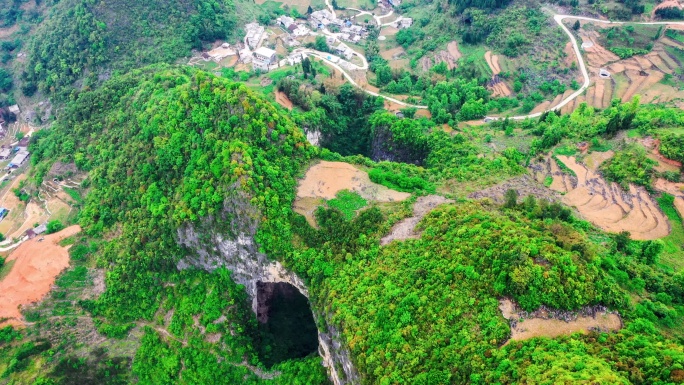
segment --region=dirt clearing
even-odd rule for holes
[[[398,29],[394,27],[388,26],[381,29],[380,36],[389,36],[396,35],[399,30],[400,29]]]
[[[552,338],[577,332],[585,333],[592,330],[597,330],[605,332],[619,330],[623,326],[619,315],[609,311],[600,305],[583,309],[576,313],[564,311],[554,311],[543,307],[533,313],[521,312],[517,307],[515,303],[508,299],[501,299],[499,307],[504,318],[510,320],[511,334],[510,340],[524,340],[536,337],[548,337]]]
[[[498,204],[503,204],[505,193],[509,190],[515,190],[518,194],[520,202],[526,197],[531,195],[538,199],[544,199],[552,202],[556,202],[560,200],[560,195],[546,188],[541,184],[534,180],[533,176],[527,175],[522,175],[483,190],[467,195],[471,199],[479,199],[488,198]]]
[[[385,245],[395,240],[415,239],[419,237],[419,235],[415,230],[415,226],[419,223],[422,218],[439,205],[447,203],[452,203],[455,201],[436,195],[429,195],[417,199],[413,208],[413,216],[402,220],[394,225],[390,233],[381,239],[381,245]]]
[[[451,56],[456,60],[461,59],[462,55],[459,50],[457,41],[451,41],[447,46],[447,50],[450,55]]]
[[[68,248],[59,246],[60,241],[80,232],[81,228],[76,225],[67,228],[57,233],[45,236],[43,241],[39,243],[39,237],[25,242],[10,254],[6,261],[14,261],[11,271],[0,283],[0,319],[5,319],[0,326],[8,325],[23,326],[20,310],[21,307],[41,300],[50,290],[56,278],[69,264]]]
[[[501,70],[499,66],[499,60],[497,55],[493,55],[491,51],[487,51],[484,56],[489,66],[492,71],[493,75],[498,75],[501,71]]]
[[[277,103],[286,108],[289,110],[293,110],[293,105],[292,101],[288,98],[286,94],[280,91],[276,90],[275,93],[275,99]]]
[[[297,198],[322,198],[328,200],[334,198],[339,191],[348,190],[356,192],[365,199],[380,202],[389,202],[402,201],[408,198],[411,194],[396,191],[372,182],[367,173],[358,169],[350,164],[342,162],[334,162],[322,161],[309,169],[306,174],[304,179],[300,181],[297,193]]]
[[[662,178],[657,178],[654,184],[654,189],[671,194],[675,197],[674,204],[676,209],[682,218],[684,218],[684,183],[677,183],[668,181]]]
[[[596,170],[602,159],[609,157],[609,154],[596,154],[590,162],[591,168],[579,163],[574,157],[558,156],[558,160],[574,172],[575,176],[568,175],[560,170],[553,159],[549,159],[547,169],[554,180],[551,188],[563,192],[568,191],[563,197],[564,203],[577,209],[582,217],[608,232],[617,233],[624,231],[630,232],[632,239],[641,240],[649,240],[661,238],[667,236],[670,231],[669,222],[652,197],[641,187],[630,185],[629,191],[624,191],[616,184],[605,180]]]
[[[399,58],[405,55],[406,53],[402,47],[395,47],[395,48],[387,50],[380,52],[381,57],[389,61],[390,60],[394,60]]]
[[[492,92],[492,98],[499,97],[506,97],[511,95],[512,93],[511,89],[507,86],[507,84],[502,82],[498,82],[492,86],[488,87]]]
[[[318,226],[316,222],[314,214],[317,208],[325,204],[325,200],[321,198],[306,197],[302,198],[297,198],[294,203],[293,210],[294,211],[304,216],[309,224],[316,229]]]
[[[20,201],[13,191],[14,189],[18,188],[22,180],[26,179],[26,175],[22,174],[14,179],[12,183],[5,193],[0,199],[0,207],[4,207],[10,211],[8,215],[0,222],[0,233],[4,234],[6,238],[11,238],[11,236],[21,225],[25,221],[23,213],[26,207],[22,201]]]

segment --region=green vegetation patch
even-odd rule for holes
[[[590,251],[570,252],[573,244],[579,245],[585,242],[584,235],[562,224],[557,224],[563,229],[556,240],[538,229],[542,222],[512,212],[506,215],[477,203],[441,206],[429,214],[419,226],[423,234],[421,239],[390,243],[387,247],[355,253],[342,245],[348,240],[343,233],[329,243],[306,251],[308,262],[296,261],[298,268],[324,263],[331,269],[329,276],[314,281],[323,292],[336,294],[328,297],[336,324],[345,325],[344,336],[354,356],[360,357],[358,368],[368,383],[396,382],[408,378],[417,383],[428,375],[444,383],[467,376],[483,364],[488,355],[509,337],[509,327],[500,314],[498,298],[510,295],[526,309],[534,309],[542,304],[560,308],[576,308],[595,302],[611,303],[626,300],[599,268]],[[323,221],[319,221],[322,231],[335,231]],[[368,235],[363,231],[357,236],[361,244]],[[462,333],[476,329],[478,333]],[[413,365],[401,365],[405,360]]]
[[[600,169],[607,180],[618,183],[625,190],[629,190],[629,184],[632,183],[646,187],[650,189],[652,185],[652,180],[655,173],[654,168],[657,164],[657,162],[647,157],[646,150],[641,146],[633,144],[622,150],[617,151],[615,155],[600,166]]]
[[[573,156],[578,153],[577,152],[577,148],[575,145],[571,144],[565,144],[554,149],[554,154],[558,155],[569,156]]]
[[[606,29],[600,30],[601,36],[601,43],[608,49],[623,59],[636,55],[642,55],[646,54],[652,50],[654,41],[660,36],[661,30],[658,26],[633,25],[611,27]]]
[[[7,261],[4,259],[0,258],[0,259],[2,263],[0,263],[0,280],[4,279],[10,272],[12,268],[16,261],[17,260]]]
[[[659,204],[660,208],[670,221],[671,232],[668,236],[662,239],[664,243],[664,249],[661,257],[661,261],[670,267],[678,271],[684,268],[684,261],[682,258],[682,253],[684,249],[684,228],[681,216],[674,206],[674,197],[664,192],[657,200]]]
[[[164,0],[146,1],[116,0],[96,3],[86,0],[70,0],[60,2],[55,6],[50,18],[36,31],[34,38],[27,47],[28,62],[33,63],[25,68],[22,77],[22,92],[29,97],[37,91],[64,97],[71,92],[70,88],[75,81],[85,77],[85,88],[90,87],[99,83],[98,75],[107,70],[124,71],[147,64],[161,62],[174,62],[177,58],[189,55],[192,48],[200,50],[202,41],[213,41],[235,35],[237,20],[233,1],[203,0],[193,0],[182,3]]]
[[[344,190],[337,193],[335,198],[328,201],[327,203],[329,207],[336,209],[342,212],[346,219],[349,220],[353,218],[357,210],[361,209],[367,205],[367,201],[361,197],[358,193],[347,190]]]
[[[681,162],[684,162],[684,135],[667,134],[662,137],[660,147],[659,149],[661,154],[667,158]]]

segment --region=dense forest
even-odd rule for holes
[[[207,1],[203,0],[142,2],[125,0],[101,2],[82,0],[62,1],[52,9],[49,19],[39,27],[28,47],[28,60],[34,64],[26,67],[21,75],[23,93],[30,96],[37,90],[50,94],[68,95],[75,81],[84,79],[82,88],[88,89],[113,73],[140,67],[151,63],[172,62],[181,57],[188,56],[192,48],[201,48],[201,43],[235,36],[237,19],[233,2],[228,0]]]
[[[381,135],[397,145],[383,151],[411,164],[377,162],[358,156],[347,158],[309,145],[294,122],[242,85],[195,70],[156,65],[113,78],[96,90],[79,94],[51,129],[39,132],[32,144],[35,182],[39,182],[54,161],[73,162],[88,174],[89,192],[79,220],[86,234],[73,251],[79,260],[90,259],[106,269],[106,291],[96,300],[79,301],[76,307],[96,320],[100,332],[112,338],[125,337],[133,325],[141,325],[140,345],[132,360],[104,355],[115,364],[93,363],[99,372],[77,365],[68,369],[74,357],[60,356],[61,364],[39,375],[43,384],[61,384],[87,374],[98,379],[106,369],[115,374],[107,383],[123,383],[134,377],[141,383],[207,383],[246,379],[249,384],[264,381],[259,332],[243,289],[231,280],[231,271],[176,270],[178,260],[192,251],[176,244],[176,230],[182,225],[216,217],[231,222],[231,206],[247,202],[259,212],[258,242],[263,251],[302,276],[308,284],[313,311],[329,314],[328,321],[338,329],[363,383],[507,383],[525,381],[593,381],[601,383],[677,383],[684,360],[684,348],[677,340],[684,281],[682,273],[663,271],[657,264],[662,245],[606,235],[561,207],[531,198],[519,201],[515,197],[503,206],[485,202],[463,202],[439,207],[420,222],[421,237],[380,247],[379,241],[392,224],[409,213],[374,206],[344,214],[336,204],[316,211],[317,229],[291,210],[297,177],[313,158],[354,160],[371,168],[370,177],[383,184],[419,195],[431,192],[445,180],[475,181],[487,173],[501,178],[522,173],[526,155],[512,149],[494,157],[479,157],[477,145],[463,135],[449,135],[423,118],[403,118],[370,108],[367,141]],[[510,336],[510,327],[497,308],[500,297],[513,298],[525,311],[542,307],[573,310],[598,303],[620,312],[626,327],[617,333],[596,332],[559,338],[516,341],[500,347]],[[556,144],[543,139],[553,130],[559,138],[610,135],[606,130],[615,116],[630,116],[630,127],[646,130],[682,120],[680,112],[615,104],[614,109],[598,112],[586,107],[562,118],[550,113],[535,124],[520,123],[521,127],[541,137],[533,152]],[[49,347],[27,335],[6,332],[2,366],[9,377],[42,365],[36,358]],[[274,383],[323,383],[328,380],[318,357],[276,362]],[[171,311],[167,335],[157,331],[160,315]],[[230,226],[212,221],[218,230],[230,233]],[[221,335],[219,342],[208,342],[205,333]],[[332,145],[343,146],[343,136],[332,137]],[[636,303],[629,297],[637,293],[643,299]],[[10,357],[23,363],[12,367]]]
[[[482,43],[510,57],[538,59],[538,41],[556,44],[562,31],[548,32],[549,16],[533,2],[454,0],[440,2],[406,1],[397,9],[403,13],[421,5],[434,14],[397,33],[396,41],[409,53],[409,69],[397,69],[379,54],[379,31],[371,29],[364,47],[375,82],[382,92],[406,95],[407,102],[425,104],[427,109],[405,108],[390,113],[382,96],[369,95],[308,60],[290,72],[281,68],[268,75],[224,70],[221,76],[174,62],[213,40],[231,40],[240,37],[236,4],[230,0],[132,1],[63,0],[42,2],[41,12],[24,12],[25,1],[14,0],[0,12],[3,29],[32,19],[38,27],[32,37],[0,45],[9,62],[23,49],[29,62],[15,78],[9,69],[0,68],[0,106],[15,102],[12,92],[50,96],[56,119],[31,133],[30,171],[16,194],[26,200],[40,197],[38,187],[54,178],[54,166],[70,165],[84,178],[76,190],[75,221],[84,231],[59,243],[68,247],[72,265],[59,276],[46,300],[22,309],[26,328],[0,327],[0,384],[329,384],[332,369],[358,384],[684,384],[684,271],[681,264],[684,230],[674,195],[656,190],[660,178],[679,183],[682,170],[665,172],[640,140],[648,138],[663,157],[684,163],[683,110],[616,99],[600,110],[580,102],[571,113],[547,112],[535,119],[481,121],[485,115],[516,109],[527,113],[544,100],[578,87],[566,70],[552,64],[499,75],[514,84],[514,97],[494,97],[487,85],[493,74],[466,57],[450,70],[444,63],[416,72],[418,60],[458,34],[467,53]],[[650,193],[669,223],[670,236],[656,240],[633,240],[628,232],[607,233],[584,219],[548,187],[554,180],[531,181],[531,167],[562,156],[581,156],[579,147],[612,155],[595,170],[626,193],[638,185]],[[281,328],[262,323],[251,294],[236,278],[245,272],[197,262],[204,252],[181,240],[190,230],[215,259],[243,246],[299,277],[308,294],[297,298],[296,317],[282,320]],[[316,198],[309,217],[296,212],[298,181],[320,161],[353,164],[375,190],[388,188],[409,194],[405,201],[374,201],[362,191],[341,190],[333,199]],[[597,328],[556,337],[513,338],[513,329],[538,309],[571,317],[600,308],[620,317],[616,330]],[[558,1],[554,5],[626,18],[637,17],[645,11],[643,2],[627,0],[604,10],[605,2]],[[385,241],[396,225],[410,221],[421,198],[444,197],[416,220],[415,233],[404,239]],[[350,362],[328,367],[315,345],[326,337]],[[499,306],[507,299],[519,306],[520,318],[506,319]],[[268,101],[276,90],[289,99],[291,110]],[[502,199],[472,197],[493,186],[501,191]],[[285,334],[298,328],[310,333],[306,344]],[[558,161],[558,168],[572,180],[574,171]],[[62,229],[62,222],[49,222],[48,234]],[[320,139],[316,147],[307,140],[307,134]],[[515,190],[522,179],[533,187]],[[328,44],[320,37],[312,45]]]

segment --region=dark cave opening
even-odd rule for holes
[[[282,282],[257,282],[257,309],[258,333],[256,345],[260,359],[268,369],[278,363],[291,359],[302,358],[317,352],[318,348],[318,331],[310,307],[308,299],[291,284]]]

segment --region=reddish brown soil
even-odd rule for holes
[[[304,179],[300,181],[297,193],[297,198],[314,198],[333,199],[339,191],[348,190],[356,192],[366,199],[375,201],[384,202],[401,201],[407,199],[411,194],[396,191],[372,182],[369,178],[367,173],[358,169],[350,164],[342,162],[334,162],[322,161],[309,169],[306,174]]]
[[[283,92],[276,90],[275,93],[275,99],[277,103],[286,108],[290,110],[294,109],[293,108],[293,104],[292,102]]]
[[[7,259],[8,262],[15,261],[10,272],[0,283],[0,321],[0,326],[6,325],[23,326],[22,316],[20,311],[21,307],[41,300],[50,290],[56,278],[69,264],[68,248],[63,247],[58,244],[61,240],[79,233],[81,229],[78,225],[67,228],[57,233],[45,236],[42,242],[39,237],[25,242],[12,252]]]

